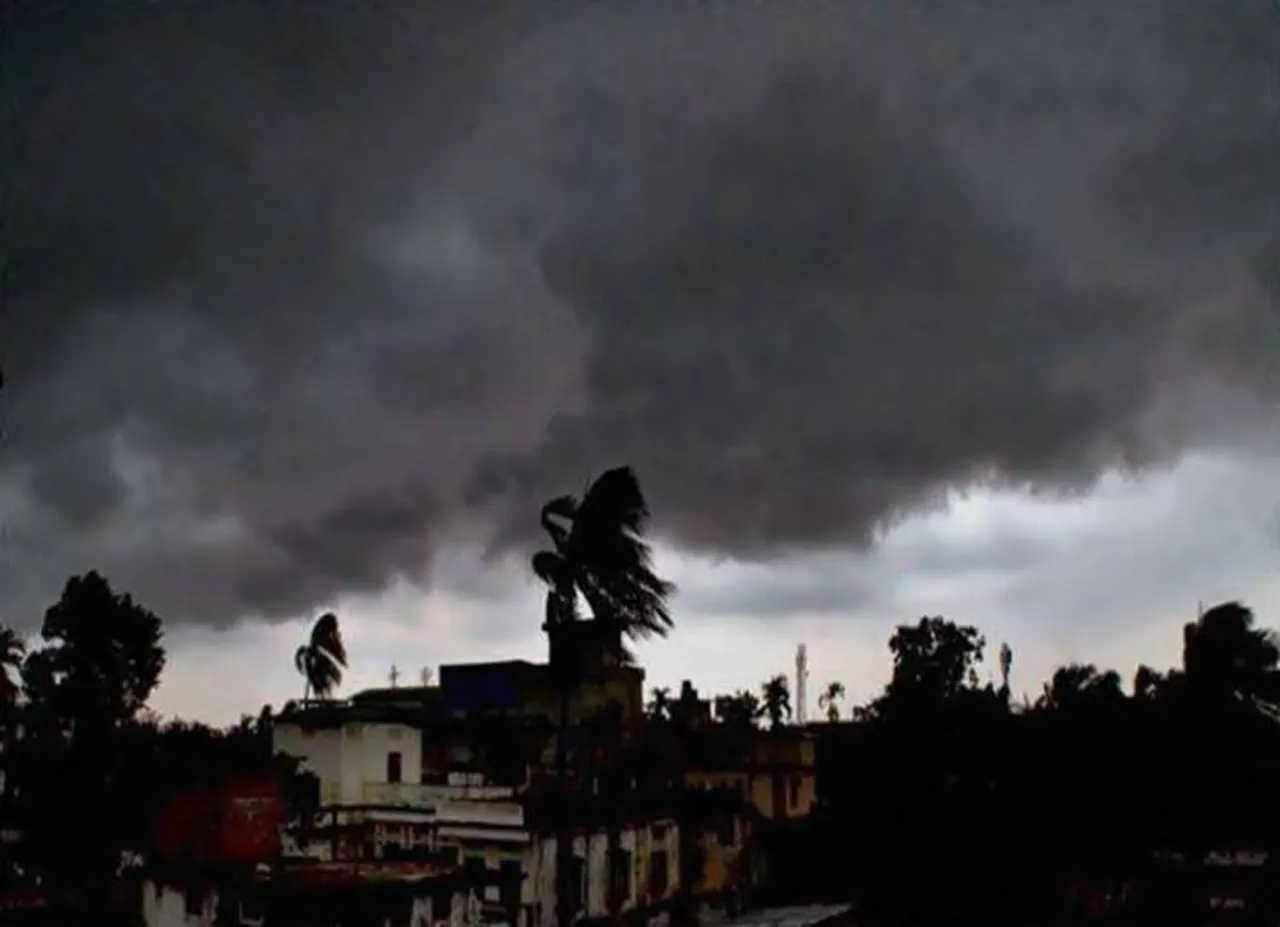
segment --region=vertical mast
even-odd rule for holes
[[[806,723],[807,717],[806,707],[807,703],[806,681],[808,676],[806,646],[802,643],[798,645],[795,659],[796,673],[795,693],[796,697],[795,714],[797,723],[802,725]]]

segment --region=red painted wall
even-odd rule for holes
[[[283,805],[278,785],[272,776],[256,779],[236,779],[216,788],[194,789],[176,796],[162,810],[155,824],[156,850],[163,861],[201,865],[246,865],[273,861],[279,854],[279,829],[283,819]]]

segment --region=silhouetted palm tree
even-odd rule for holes
[[[844,684],[838,681],[831,681],[827,686],[823,693],[819,696],[818,703],[820,709],[825,709],[828,721],[834,723],[839,720],[839,710],[837,702],[845,697],[846,692]]]
[[[550,635],[556,626],[579,620],[578,596],[586,602],[593,619],[617,634],[620,661],[632,657],[624,641],[666,635],[673,625],[667,604],[676,587],[653,572],[651,549],[643,538],[650,512],[637,478],[629,466],[605,471],[590,485],[581,499],[566,495],[551,500],[542,508],[541,523],[553,546],[534,555],[531,569],[548,587],[544,626]],[[557,786],[563,798],[567,768],[567,736],[571,695],[576,667],[556,667],[560,689],[559,724],[555,759]],[[563,880],[569,873],[570,852],[566,821],[562,821],[557,837],[557,923],[569,924],[571,912],[570,886]]]
[[[764,683],[762,687],[761,701],[765,715],[769,718],[771,728],[776,728],[780,726],[784,717],[789,719],[792,714],[790,694],[787,678],[784,674],[778,674]]]
[[[651,699],[647,708],[648,715],[655,719],[664,719],[668,717],[671,704],[670,689],[666,687],[654,687],[651,692]]]
[[[312,692],[320,699],[328,698],[341,682],[347,663],[347,656],[337,617],[334,613],[328,612],[319,617],[312,629],[307,643],[299,647],[295,654],[295,666],[305,681],[303,703],[307,702]]]
[[[1184,627],[1183,667],[1187,683],[1195,690],[1205,694],[1275,697],[1274,689],[1277,666],[1280,661],[1280,647],[1273,632],[1254,627],[1254,613],[1240,602],[1229,602],[1215,606]]]
[[[552,542],[552,548],[533,555],[532,570],[549,588],[546,606],[546,625],[550,626],[579,619],[578,595],[586,602],[592,617],[630,640],[666,635],[673,626],[667,603],[676,588],[653,572],[651,550],[643,536],[650,513],[635,473],[627,466],[606,471],[591,484],[581,500],[569,495],[550,500],[543,508],[540,521]],[[616,656],[625,659],[630,656],[625,650]]]

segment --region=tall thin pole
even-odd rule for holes
[[[798,646],[795,659],[796,673],[796,685],[795,690],[796,698],[795,715],[797,723],[801,725],[805,724],[807,719],[806,704],[806,681],[808,673],[806,647],[802,642]]]

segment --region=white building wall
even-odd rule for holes
[[[555,839],[552,835],[538,838],[535,848],[531,848],[524,893],[522,901],[527,904],[537,904],[540,917],[537,927],[551,927],[555,919],[556,862]],[[607,915],[609,874],[608,857],[609,836],[605,830],[578,837],[573,840],[573,854],[585,860],[585,887],[587,914],[593,917]],[[638,829],[627,827],[619,831],[619,848],[630,853],[633,867],[639,867],[638,846],[650,839],[650,828],[645,825]],[[623,911],[636,907],[639,902],[639,893],[648,875],[633,868],[629,896],[622,901]],[[654,844],[655,848],[669,848],[670,853],[678,841],[672,836]],[[668,883],[678,876],[678,866],[672,862]]]
[[[586,865],[586,910],[589,917],[603,916],[607,914],[608,860],[608,838],[606,834],[597,832],[588,836],[585,849]]]
[[[368,787],[387,782],[388,755],[393,752],[401,753],[401,783],[418,786],[421,782],[422,755],[420,731],[408,725],[385,723],[350,723],[339,729],[307,729],[295,723],[277,722],[273,728],[273,750],[302,758],[302,769],[316,775],[320,779],[321,802],[351,804],[376,800],[378,789]]]
[[[283,752],[301,759],[300,770],[312,773],[318,777],[322,802],[339,800],[343,773],[342,766],[343,740],[341,730],[331,729],[310,730],[293,723],[278,722],[272,726],[273,753]]]
[[[620,833],[619,847],[630,854],[632,870],[628,895],[622,902],[622,909],[625,911],[635,907],[637,902],[637,893],[639,882],[639,875],[637,871],[638,860],[637,847],[637,835],[635,829],[627,828]]]
[[[421,784],[422,757],[420,732],[415,728],[402,724],[366,723],[344,725],[342,801],[347,802],[367,801],[365,784],[387,783],[388,755],[397,751],[401,756],[401,782],[414,785]]]
[[[142,911],[145,927],[213,927],[217,903],[217,892],[210,892],[203,897],[200,914],[188,915],[185,892],[181,889],[147,881],[142,886]]]
[[[674,895],[678,887],[680,873],[679,842],[677,826],[675,820],[656,821],[645,827],[641,838],[648,841],[648,857],[652,858],[652,853],[665,851],[667,860],[666,891],[660,894],[649,889],[649,903],[656,903]],[[646,871],[641,875],[647,885],[649,881],[650,872]],[[661,837],[655,836],[655,830],[665,831]]]

